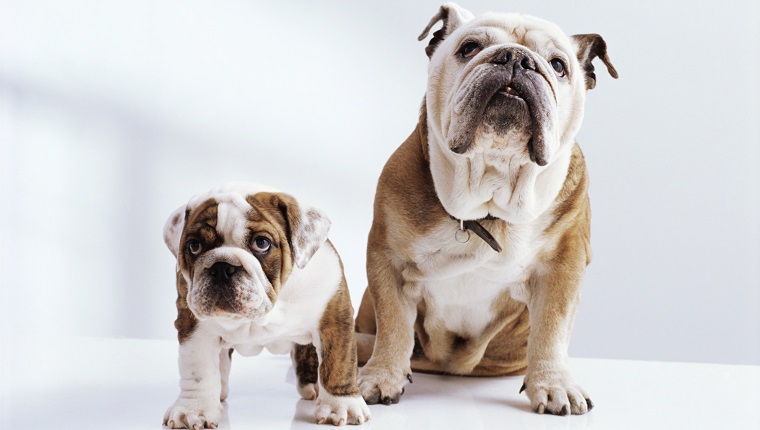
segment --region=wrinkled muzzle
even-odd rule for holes
[[[255,257],[238,248],[218,248],[203,255],[195,262],[193,274],[188,290],[188,306],[199,320],[211,317],[220,317],[255,320],[269,312],[273,308],[272,288]]]
[[[473,60],[478,62],[467,68],[452,98],[451,119],[447,141],[449,149],[456,154],[467,154],[474,150],[475,143],[487,140],[490,147],[485,149],[523,149],[529,159],[540,166],[546,165],[550,158],[550,139],[555,135],[556,113],[556,101],[553,89],[539,63],[527,49],[514,45],[489,48]]]

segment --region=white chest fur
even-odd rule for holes
[[[527,303],[528,296],[525,284],[532,271],[536,256],[547,243],[542,233],[546,218],[542,216],[532,223],[520,225],[509,225],[500,221],[482,222],[503,248],[501,252],[496,252],[473,232],[466,243],[460,243],[454,238],[459,226],[455,221],[447,222],[415,244],[415,268],[404,271],[403,275],[409,289],[427,304],[427,324],[435,324],[457,333],[474,335],[481,332],[493,318],[492,305],[498,297],[508,291],[513,299]]]

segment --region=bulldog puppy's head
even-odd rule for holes
[[[611,75],[617,79],[617,74],[608,57],[604,40],[597,34],[567,36],[554,24],[537,18],[516,14],[487,14],[476,18],[468,11],[451,2],[442,6],[419,37],[422,41],[437,22],[442,21],[442,28],[434,33],[426,49],[430,59],[428,87],[426,97],[429,130],[438,145],[442,145],[450,154],[459,154],[470,157],[475,153],[501,152],[505,156],[517,156],[523,165],[532,162],[540,166],[546,166],[561,146],[571,144],[581,124],[586,90],[595,87],[594,67],[591,62],[596,57],[601,58]]]
[[[189,308],[200,321],[210,317],[255,320],[272,310],[281,287],[293,270],[304,268],[317,250],[325,243],[330,225],[328,218],[317,209],[300,204],[291,196],[261,185],[245,183],[231,183],[197,196],[176,210],[169,218],[164,228],[164,240],[177,259],[178,268],[188,284],[187,301]]]

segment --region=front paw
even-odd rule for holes
[[[406,385],[407,381],[411,382],[411,370],[394,371],[384,368],[367,364],[361,370],[358,380],[359,390],[365,401],[369,404],[374,404],[381,403],[388,405],[398,403]]]
[[[355,424],[359,425],[371,419],[370,412],[364,400],[359,396],[334,396],[321,390],[316,402],[316,411],[315,416],[318,424],[323,424],[330,423],[337,426],[348,424]]]
[[[529,371],[526,376],[520,392],[525,391],[530,400],[533,411],[542,414],[547,413],[564,416],[570,413],[574,415],[581,415],[591,410],[594,405],[589,396],[574,380],[567,369],[551,370]]]
[[[167,410],[164,416],[163,424],[172,429],[184,428],[198,430],[205,428],[216,429],[222,416],[223,407],[218,400],[208,399],[194,399],[180,398]]]

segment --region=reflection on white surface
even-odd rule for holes
[[[596,405],[593,411],[583,416],[559,417],[530,413],[527,396],[518,394],[522,377],[470,378],[417,374],[398,405],[371,405],[372,420],[360,427],[367,429],[564,429],[760,429],[757,407],[760,402],[760,367],[580,359],[571,359],[570,364],[577,378],[590,393]],[[164,411],[178,395],[177,344],[169,341],[127,340],[84,338],[31,341],[27,339],[4,339],[0,393],[0,420],[4,428],[41,429],[49,428],[159,430]],[[319,429],[314,422],[314,402],[301,400],[297,394],[289,358],[265,353],[257,357],[234,356],[230,381],[230,392],[221,429]]]

